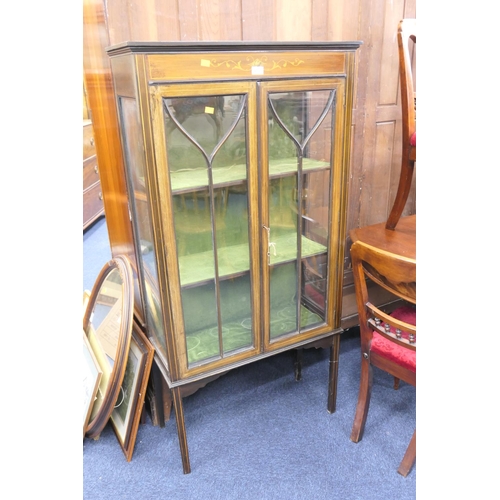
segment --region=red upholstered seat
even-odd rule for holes
[[[370,350],[398,364],[411,371],[416,373],[416,351],[402,347],[389,340],[379,333],[375,331],[373,334]],[[391,315],[395,318],[410,324],[416,325],[416,309],[409,306],[404,306],[395,310]],[[408,333],[403,331],[401,333],[402,337],[408,339]],[[395,333],[395,328],[391,326],[391,332]]]
[[[415,132],[411,135],[410,140],[410,146],[415,147],[416,147],[416,132]]]

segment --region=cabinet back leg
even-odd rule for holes
[[[303,348],[298,348],[294,350],[295,357],[294,364],[295,381],[300,381],[302,378],[301,374],[302,364],[302,358]]]

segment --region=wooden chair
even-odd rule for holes
[[[404,209],[411,187],[416,159],[416,98],[412,68],[412,59],[410,51],[410,39],[416,44],[416,19],[404,19],[399,22],[397,37],[398,41],[400,85],[401,89],[402,121],[402,158],[400,178],[397,193],[393,206],[386,223],[386,228],[394,230]]]
[[[361,374],[358,401],[350,439],[356,443],[361,440],[365,426],[369,407],[373,378],[372,366],[374,366],[416,387],[416,259],[391,253],[357,240],[351,247],[351,253],[356,299],[360,323],[361,349]],[[367,278],[390,292],[403,301],[391,314],[387,314],[371,303],[366,282]],[[397,471],[405,477],[415,462],[416,454],[416,430]]]

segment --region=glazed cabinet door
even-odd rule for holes
[[[177,378],[192,377],[254,355],[261,350],[259,308],[258,185],[256,127],[256,88],[253,82],[203,83],[154,85],[150,87],[157,185],[160,213],[161,239],[164,243],[165,268],[168,278],[166,282],[172,320],[172,343],[178,365]]]
[[[266,350],[278,349],[329,332],[338,327],[336,313],[341,292],[337,271],[342,268],[339,256],[339,231],[344,200],[343,130],[345,82],[343,78],[287,81],[269,81],[259,83],[259,99],[262,185],[261,202],[262,224],[262,299],[264,346]]]

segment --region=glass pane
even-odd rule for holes
[[[249,240],[246,129],[246,95],[171,98],[164,101],[167,139],[167,154],[173,193],[174,222],[179,263],[183,312],[189,365],[219,358],[232,351],[253,346],[253,327],[252,323]]]
[[[133,220],[134,236],[138,250],[136,254],[138,267],[143,270],[143,277],[145,281],[143,291],[143,298],[145,311],[149,332],[156,340],[156,348],[161,349],[166,363],[166,340],[158,291],[158,275],[151,226],[152,222],[149,210],[149,195],[146,185],[144,161],[144,148],[142,140],[141,130],[138,119],[137,103],[134,99],[121,97],[120,102],[120,109],[124,132],[125,165],[128,171],[127,177],[128,181],[129,197],[131,201],[131,209],[134,214]]]
[[[250,268],[248,204],[248,191],[246,182],[237,185],[216,190],[216,195],[227,200],[224,206],[224,212],[216,220],[217,248],[221,295],[220,299],[221,319],[223,334],[223,349],[224,353],[246,346],[253,346],[252,332],[251,285],[249,272]]]
[[[233,278],[220,281],[223,348],[224,353],[228,353],[235,350],[253,345],[253,333],[251,300],[250,299],[251,287],[249,273]]]
[[[270,228],[268,232],[268,246],[270,264],[282,264],[275,269],[271,268],[270,279],[271,290],[270,297],[270,313],[271,319],[270,330],[271,338],[287,333],[298,331],[297,314],[297,302],[298,298],[297,289],[297,269],[296,262],[298,257],[297,204],[292,201],[291,194],[296,192],[297,175],[271,180],[270,185],[269,216]],[[282,320],[285,314],[286,322],[273,322],[277,318]],[[286,314],[282,311],[286,308]],[[285,324],[288,329],[284,330]]]
[[[290,263],[270,268],[270,300],[271,304],[270,315],[270,334],[271,338],[298,331],[297,316],[297,268],[296,261]]]
[[[182,300],[188,357],[188,361],[190,365],[204,360],[217,357],[219,354],[219,349],[218,328],[215,287],[215,281],[213,280],[205,284],[199,284],[195,287],[182,288]]]
[[[325,322],[327,293],[328,234],[331,173],[331,157],[334,116],[334,92],[329,90],[269,93],[268,104],[269,142],[269,227],[268,231],[269,257],[270,273],[270,296],[271,338],[299,331]],[[283,312],[283,304],[286,304],[288,329],[274,320]]]
[[[322,249],[328,248],[328,225],[329,221],[328,204],[328,187],[330,183],[331,170],[325,170],[304,175],[305,196],[303,207],[303,233],[308,242],[314,242],[318,244],[318,250],[302,260],[302,301],[310,310],[316,312],[325,320],[327,281],[327,252]],[[302,323],[308,325],[312,323]]]

